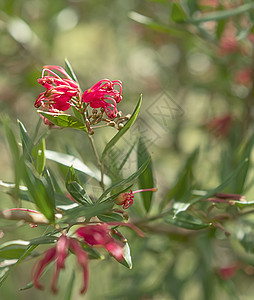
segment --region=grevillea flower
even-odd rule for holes
[[[90,107],[93,108],[104,108],[106,115],[111,119],[115,118],[118,112],[117,109],[117,103],[119,103],[122,99],[121,92],[122,94],[122,82],[118,80],[112,81],[111,81],[107,79],[102,79],[104,80],[101,80],[83,93],[82,98],[83,102],[88,103],[89,103]],[[119,89],[118,91],[116,88],[117,86]]]
[[[123,243],[119,241],[114,239],[110,234],[111,229],[110,228],[108,224],[104,223],[100,224],[88,225],[83,226],[76,230],[76,232],[77,236],[83,239],[85,243],[86,243],[90,246],[99,246],[104,248],[114,257],[119,261],[123,260],[123,256],[124,252],[123,248],[124,244]]]
[[[148,191],[154,192],[157,191],[157,188],[153,188],[149,189],[143,189],[134,191],[130,190],[130,192],[123,193],[118,196],[115,200],[115,203],[118,205],[123,205],[123,209],[127,209],[128,208],[133,204],[134,196],[135,193],[143,192]]]
[[[68,110],[72,104],[71,101],[72,98],[80,98],[80,92],[78,84],[73,80],[71,78],[63,68],[59,66],[52,66],[48,65],[43,67],[42,76],[37,80],[39,84],[46,88],[46,92],[40,93],[34,104],[36,108],[40,107],[44,108],[49,111],[53,109],[64,111]],[[63,78],[59,76],[51,70],[57,70],[63,77]]]
[[[63,234],[57,241],[56,247],[51,248],[46,251],[44,256],[35,266],[33,277],[33,282],[35,287],[39,289],[43,289],[43,285],[39,281],[43,271],[48,264],[55,260],[55,269],[52,280],[51,285],[51,290],[55,293],[57,293],[57,282],[59,275],[60,270],[65,268],[65,261],[68,255],[68,251],[69,249],[77,256],[77,260],[80,266],[82,267],[84,276],[83,277],[83,286],[81,290],[81,294],[85,292],[87,288],[88,274],[88,257],[86,253],[82,248],[78,241],[76,239],[70,238]]]
[[[224,114],[226,115],[221,115],[223,116],[213,118],[207,125],[209,130],[217,137],[224,138],[228,135],[232,126],[233,120],[233,119],[232,115],[228,114]]]

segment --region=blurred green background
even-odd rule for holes
[[[236,153],[253,131],[253,74],[240,77],[239,71],[253,68],[253,7],[231,17],[195,24],[178,24],[179,12],[174,14],[172,1],[130,0],[126,1],[84,0],[1,0],[0,7],[0,108],[3,119],[7,114],[14,123],[13,129],[17,132],[16,119],[21,119],[29,132],[33,132],[39,117],[33,105],[42,88],[37,82],[43,65],[64,65],[64,59],[68,58],[78,77],[83,91],[101,79],[119,80],[123,81],[123,99],[118,108],[125,113],[131,113],[141,92],[144,100],[139,119],[131,132],[122,142],[121,147],[127,148],[138,131],[143,134],[152,157],[158,191],[154,197],[153,211],[157,212],[162,199],[175,183],[178,171],[182,169],[188,155],[198,147],[200,152],[194,168],[195,186],[206,189],[215,188],[237,165]],[[72,299],[137,299],[147,300],[252,299],[253,292],[254,260],[252,256],[246,258],[236,241],[241,235],[245,236],[251,255],[253,251],[253,241],[252,222],[244,225],[235,220],[226,226],[234,232],[230,239],[221,231],[194,233],[178,232],[176,228],[151,230],[142,241],[126,229],[126,235],[130,242],[133,258],[133,270],[126,269],[110,259],[90,262],[90,279],[88,293],[84,296],[80,296],[81,277],[73,257],[68,258],[66,269],[59,278],[59,295],[55,296],[49,292],[50,270],[43,278],[46,287],[43,293],[34,289],[19,292],[30,280],[30,273],[34,260],[29,260],[17,267],[0,289],[0,299],[7,300],[16,298],[23,299],[65,299],[67,286],[70,280],[73,266],[77,271]],[[68,130],[52,130],[47,140],[47,149],[75,154],[92,167],[95,162],[88,141],[79,133]],[[201,17],[213,11],[229,9],[242,5],[246,1],[182,1],[194,16]],[[0,180],[13,181],[12,164],[4,133],[1,127],[0,132]],[[47,228],[16,227],[14,223],[1,240],[28,239],[41,235]],[[239,270],[232,279],[221,278],[216,271],[242,259]],[[116,132],[109,128],[96,132],[95,140],[99,149]],[[248,201],[253,199],[253,176],[249,177],[248,188],[244,193]],[[8,197],[1,192],[0,208],[14,207]],[[130,173],[135,167],[135,159],[131,157],[130,163],[126,165],[125,172]],[[222,41],[228,34],[230,40]],[[136,211],[143,211],[137,204]]]

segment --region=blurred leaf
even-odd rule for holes
[[[236,159],[240,162],[246,160],[247,160],[245,165],[244,166],[234,179],[234,181],[232,187],[232,193],[241,194],[244,192],[244,188],[248,173],[248,172],[250,165],[250,160],[251,152],[253,148],[254,142],[254,136],[252,136],[252,137],[248,142],[241,153],[240,154],[238,159]]]
[[[172,5],[171,15],[171,19],[175,22],[183,22],[186,18],[187,20],[187,16],[185,12],[179,3],[175,2],[173,2]]]
[[[129,150],[120,164],[119,169],[120,170],[121,170],[127,161],[135,146],[138,139],[135,139],[135,140],[131,146]]]
[[[129,18],[135,21],[152,29],[158,31],[167,33],[173,36],[185,36],[185,37],[189,35],[189,32],[184,29],[174,27],[163,24],[161,24],[148,17],[133,11],[129,13]]]
[[[192,203],[185,203],[179,202],[175,202],[172,207],[172,208],[174,211],[174,217],[178,214],[187,210],[191,204]]]
[[[69,282],[67,286],[66,292],[65,293],[64,300],[71,300],[72,298],[72,293],[74,285],[75,277],[75,270],[72,270],[72,274]]]
[[[46,235],[30,240],[30,245],[34,245],[47,244],[56,243],[57,241],[57,237],[48,235]]]
[[[20,157],[19,149],[17,141],[8,121],[7,120],[4,124],[5,131],[9,145],[12,156],[15,174],[15,185],[13,197],[18,198],[19,188],[19,184],[21,179],[22,165]]]
[[[167,203],[173,199],[177,202],[184,202],[190,200],[191,192],[193,188],[193,167],[197,159],[198,155],[198,149],[195,149],[187,159],[184,166],[180,171],[178,174],[176,183],[175,184],[170,190],[164,198],[161,204],[162,207],[164,207],[166,203]]]
[[[164,221],[173,225],[187,229],[196,230],[208,228],[211,225],[209,224],[203,223],[201,220],[196,218],[191,215],[186,213],[187,212],[181,212],[175,216],[174,214],[170,214],[163,217]]]
[[[76,76],[70,63],[68,59],[66,57],[65,59],[65,64],[67,71],[67,72],[71,77],[74,81],[78,83],[77,77]]]
[[[153,188],[154,186],[153,172],[152,161],[150,160],[144,172],[138,177],[139,187],[140,189],[144,189]],[[138,146],[137,157],[138,169],[142,166],[144,162],[150,158],[150,155],[142,138],[141,136],[139,139]],[[153,192],[149,191],[145,192],[142,192],[141,195],[146,212],[149,212],[151,205],[153,194]]]
[[[0,245],[0,258],[11,259],[18,259],[25,251],[30,242],[27,241],[19,240],[16,240],[12,241],[6,242]]]
[[[112,212],[104,213],[106,214],[101,214],[97,216],[102,222],[111,222],[115,221],[119,222],[123,221],[123,214],[113,211]]]
[[[70,167],[72,166],[74,169],[79,171],[97,180],[98,181],[100,181],[100,172],[98,171],[94,172],[89,168],[83,162],[77,158],[73,156],[58,152],[49,150],[46,150],[45,153],[46,159],[48,159],[65,166]],[[106,175],[105,178],[107,181],[111,181],[110,180]]]
[[[10,267],[8,271],[4,273],[2,277],[0,279],[0,287],[7,278],[8,277],[10,272],[24,259],[38,246],[36,245],[29,245],[25,251],[15,264]]]
[[[78,179],[75,174],[73,167],[71,166],[69,169],[66,180],[66,187],[68,191],[75,200],[82,205],[92,205],[93,203],[89,196],[86,192],[84,188],[80,183],[78,180]]]
[[[19,289],[19,291],[22,291],[27,290],[33,287],[34,284],[33,281],[31,281],[24,287]]]
[[[242,208],[254,206],[254,201],[234,201],[235,205],[236,205],[240,208]]]
[[[203,22],[214,21],[230,18],[229,17],[235,16],[242,13],[247,12],[253,9],[254,7],[254,3],[247,3],[245,4],[244,4],[235,8],[208,13],[207,12],[204,16],[194,19],[187,20],[184,22],[195,24]]]
[[[46,158],[45,157],[45,139],[40,139],[35,145],[32,150],[32,154],[33,164],[35,168],[39,174],[42,174],[43,170],[44,170]]]
[[[238,168],[231,173],[225,180],[225,181],[214,189],[210,190],[204,195],[191,201],[191,205],[192,205],[204,199],[206,199],[216,194],[217,193],[222,192],[224,188],[228,186],[232,181],[242,170],[246,168],[246,165],[248,165],[248,159],[246,159],[240,164],[239,164]]]
[[[150,157],[148,157],[143,163],[140,167],[139,169],[126,179],[123,179],[113,184],[107,189],[103,192],[103,194],[99,197],[98,202],[100,202],[108,193],[117,188],[124,188],[124,186],[128,185],[132,185],[143,172],[144,172],[148,165],[150,161]]]
[[[104,256],[99,253],[98,251],[93,248],[88,246],[85,244],[81,243],[81,244],[83,248],[87,253],[89,257],[89,259],[104,259]]]
[[[32,160],[31,153],[33,146],[34,146],[32,141],[29,136],[24,126],[20,120],[17,121],[19,126],[20,131],[20,135],[22,143],[23,152],[25,157],[29,157],[30,160]]]
[[[55,207],[54,198],[52,197],[51,188],[48,183],[46,179],[42,176],[40,177],[33,172],[28,166],[24,164],[24,180],[28,189],[30,195],[36,205],[41,213],[51,222],[54,223],[55,217],[54,213]]]
[[[225,19],[218,21],[217,23],[216,36],[218,40],[221,38],[222,34],[224,31],[225,27],[227,23],[227,20],[223,20]]]
[[[37,112],[39,113],[50,121],[54,124],[61,127],[67,128],[71,128],[83,130],[87,132],[87,129],[85,125],[77,118],[73,116],[66,114],[52,113],[39,110]]]
[[[107,153],[117,142],[129,129],[132,126],[136,119],[138,115],[141,105],[142,99],[142,95],[140,95],[140,97],[136,106],[130,118],[126,123],[122,129],[118,131],[118,132],[107,144],[104,149],[102,154],[101,161],[103,161]]]

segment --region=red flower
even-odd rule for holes
[[[81,290],[81,294],[85,292],[87,288],[88,274],[88,257],[86,253],[80,245],[78,241],[75,239],[70,238],[63,234],[58,240],[56,247],[51,248],[46,251],[44,258],[39,261],[35,266],[36,269],[34,273],[33,278],[34,286],[39,289],[43,289],[43,285],[39,281],[40,276],[47,265],[54,260],[56,261],[56,265],[51,284],[51,290],[55,293],[57,293],[57,282],[59,275],[60,270],[65,268],[65,261],[68,255],[69,247],[73,252],[73,253],[77,255],[77,260],[83,270],[84,276],[84,285]]]
[[[46,88],[46,92],[40,93],[34,104],[37,108],[41,106],[47,110],[56,109],[61,111],[65,111],[69,109],[71,105],[71,99],[76,97],[79,98],[80,92],[78,85],[75,81],[73,81],[63,68],[59,66],[43,66],[42,77],[38,79],[39,84],[40,84]],[[61,73],[64,77],[63,79],[51,70],[55,70]],[[49,74],[45,75],[46,71]]]
[[[218,273],[221,278],[225,280],[230,279],[235,276],[238,270],[238,266],[237,264],[233,264],[235,265],[231,265],[226,267],[219,268]]]
[[[121,92],[122,94],[122,84],[120,80],[111,81],[107,79],[102,79],[104,80],[101,80],[89,89],[84,92],[82,96],[82,98],[83,102],[88,103],[89,103],[91,108],[104,108],[106,115],[111,119],[115,118],[118,112],[116,106],[122,99]],[[119,87],[119,91],[115,89],[115,87]]]
[[[123,247],[123,243],[119,241],[114,239],[110,234],[110,227],[105,223],[102,224],[86,225],[76,230],[76,232],[77,236],[81,237],[84,241],[86,243],[90,246],[99,246],[103,247],[119,261],[123,260],[123,253],[124,255]]]
[[[239,84],[245,85],[247,86],[251,84],[252,80],[252,69],[248,68],[244,68],[246,69],[239,70],[235,75],[235,82]]]
[[[229,133],[232,126],[233,119],[231,115],[229,114],[225,114],[225,115],[218,117],[213,118],[207,125],[209,130],[217,137],[221,137],[222,138],[226,137]]]
[[[157,191],[157,188],[153,188],[149,189],[143,189],[134,191],[130,190],[130,192],[120,194],[116,199],[115,202],[118,205],[123,205],[123,209],[126,209],[130,207],[133,203],[134,198],[134,194],[137,193],[141,192],[150,191],[154,192]]]

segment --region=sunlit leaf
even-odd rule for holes
[[[33,164],[35,168],[39,174],[42,174],[43,170],[44,170],[46,158],[45,157],[45,139],[41,139],[33,148],[32,150],[32,154]]]
[[[50,121],[54,124],[60,127],[69,128],[71,128],[83,130],[87,132],[87,128],[86,127],[81,121],[81,120],[73,116],[66,114],[52,113],[39,110],[38,109],[38,113],[39,113]]]
[[[11,259],[18,259],[25,251],[29,243],[28,241],[18,240],[14,240],[16,241],[12,241],[6,242],[0,245],[0,258]]]
[[[164,221],[173,225],[187,229],[196,230],[204,229],[209,227],[212,224],[207,224],[185,212],[181,212],[183,213],[179,213],[176,217],[174,214],[169,214],[165,216],[164,217]]]

